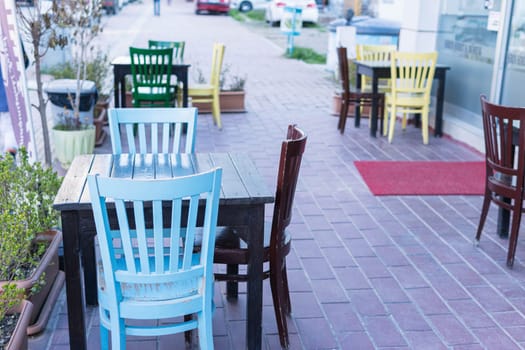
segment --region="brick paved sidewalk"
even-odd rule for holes
[[[160,18],[154,18],[152,2],[132,3],[108,23],[102,41],[113,54],[122,54],[129,45],[144,45],[148,38],[186,40],[188,61],[205,67],[211,59],[211,46],[217,40],[226,43],[225,62],[231,62],[234,68],[247,75],[247,113],[223,114],[223,131],[214,127],[210,113],[199,116],[196,151],[249,151],[270,187],[275,185],[280,142],[289,123],[296,123],[307,132],[309,137],[297,191],[292,225],[293,247],[288,262],[293,316],[289,319],[292,349],[518,349],[525,347],[525,271],[524,267],[525,245],[519,243],[514,270],[505,267],[507,241],[495,235],[496,210],[492,209],[479,248],[472,246],[481,205],[481,196],[397,196],[373,197],[352,163],[356,160],[421,160],[480,161],[481,155],[446,137],[432,138],[427,146],[422,145],[420,130],[410,126],[402,133],[398,124],[393,144],[389,144],[384,137],[370,138],[366,119],[358,130],[349,122],[344,136],[336,130],[337,119],[329,114],[333,84],[330,75],[322,68],[283,58],[281,49],[267,39],[225,16],[195,16],[192,3],[181,0],[173,0],[170,8],[163,1]],[[245,295],[241,294],[238,303],[226,301],[223,283],[217,283],[214,323],[215,345],[217,349],[244,349],[245,311]],[[30,350],[68,348],[66,309],[63,296],[45,333],[30,340]],[[279,343],[268,282],[264,282],[263,349],[279,349]],[[99,342],[97,309],[88,306],[89,346],[96,349]],[[159,348],[183,348],[183,338],[176,336],[159,341]],[[152,348],[152,341],[130,343],[130,348]],[[108,151],[107,145],[96,152]]]

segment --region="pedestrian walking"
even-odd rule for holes
[[[154,2],[154,15],[156,16],[160,16],[160,0],[156,0],[152,1]]]

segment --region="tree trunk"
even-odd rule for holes
[[[46,111],[46,103],[44,97],[41,68],[41,63],[38,58],[35,62],[35,75],[37,87],[38,103],[37,108],[40,115],[40,119],[42,127],[45,161],[46,166],[52,166],[52,162],[50,142],[49,131],[47,120]],[[40,57],[39,46],[34,44],[35,57]]]

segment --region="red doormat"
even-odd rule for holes
[[[485,162],[452,162],[430,161],[355,161],[354,163],[371,192],[376,196],[397,195],[483,195],[485,186]]]

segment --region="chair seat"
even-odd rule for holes
[[[138,87],[137,90],[139,97],[141,97],[145,99],[154,100],[165,100],[166,96],[165,94],[166,90],[165,88],[157,87]],[[177,86],[170,86],[170,94],[174,97],[176,96],[176,92]]]
[[[196,85],[192,85],[188,86],[188,94],[191,96],[200,96],[200,95],[204,96],[208,96],[213,93],[214,88],[213,85],[209,84],[194,84]]]
[[[426,102],[425,97],[421,94],[405,93],[407,94],[398,94],[398,96],[395,100],[397,106],[401,106],[416,107],[422,109]],[[387,106],[393,103],[393,98],[391,94],[387,93],[385,96],[385,101]]]
[[[214,263],[223,264],[236,264],[238,265],[247,264],[249,257],[249,251],[246,243],[240,236],[236,228],[228,227],[217,227],[216,232],[216,238],[214,256]],[[269,261],[269,256],[271,233],[271,222],[265,222],[264,241],[264,262]],[[291,246],[291,236],[286,229],[282,249],[284,255],[288,254]],[[196,250],[200,249],[202,236],[198,231],[195,240],[195,248]]]

